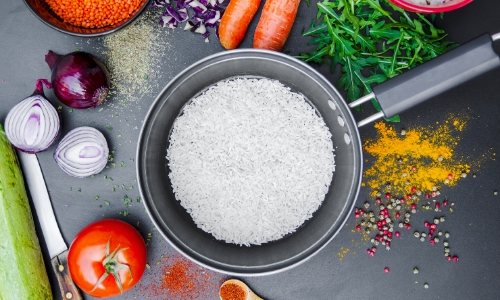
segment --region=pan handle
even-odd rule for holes
[[[397,76],[373,88],[373,92],[349,104],[351,108],[359,105],[374,98],[378,100],[381,108],[380,112],[357,123],[359,127],[383,117],[391,117],[482,74],[500,66],[500,58],[493,48],[493,41],[500,40],[500,32],[492,36],[485,34],[443,54],[415,68]]]

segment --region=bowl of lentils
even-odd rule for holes
[[[89,0],[85,1],[75,0],[24,0],[29,10],[44,23],[55,30],[71,35],[83,37],[93,37],[105,35],[116,31],[126,26],[134,21],[148,6],[149,0],[110,1],[104,0]]]
[[[451,11],[462,7],[472,2],[474,0],[387,0],[397,6],[408,11],[420,13],[441,13]]]

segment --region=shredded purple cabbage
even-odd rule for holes
[[[159,23],[161,27],[177,28],[179,24],[186,22],[184,29],[201,35],[207,43],[210,33],[206,28],[214,28],[218,39],[218,29],[222,15],[229,1],[230,0],[153,0],[150,7],[165,7],[165,11],[162,15]]]

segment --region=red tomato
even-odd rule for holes
[[[146,262],[146,248],[145,243],[141,235],[131,224],[115,219],[106,219],[91,224],[85,228],[76,236],[69,249],[68,258],[68,267],[73,280],[84,292],[94,297],[103,298],[118,295],[127,291],[139,282],[145,270]],[[114,272],[120,280],[115,280]]]

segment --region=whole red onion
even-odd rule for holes
[[[109,72],[103,63],[96,57],[89,53],[81,51],[73,52],[62,56],[51,51],[44,57],[52,72],[51,77],[52,87],[57,98],[66,105],[75,108],[84,108],[95,107],[104,101],[109,91]]]

